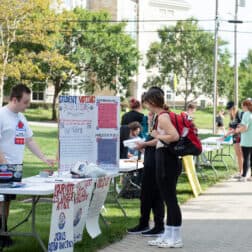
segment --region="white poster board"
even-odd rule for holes
[[[118,171],[119,167],[119,153],[120,133],[119,129],[120,103],[120,97],[104,96],[60,96],[59,99],[59,171],[68,171],[73,168],[76,162],[81,161],[86,161],[97,164],[101,168],[112,171]]]
[[[100,234],[101,232],[99,224],[99,218],[100,212],[105,201],[109,188],[111,177],[103,177],[97,179],[95,188],[93,194],[93,195],[89,209],[87,218],[86,223],[86,228],[89,234],[92,238],[94,238]]]
[[[84,180],[80,182],[75,185],[74,204],[74,216],[73,220],[74,236],[74,242],[77,242],[82,240],[83,229],[84,229],[88,213],[91,198],[94,187],[95,180],[91,179],[87,179],[89,180]]]
[[[65,252],[72,252],[74,248],[73,222],[74,192],[74,183],[63,183],[61,184],[56,184],[54,193],[53,198],[52,211],[51,220],[50,233],[48,247],[48,252],[53,252],[51,251],[58,252],[56,251]]]

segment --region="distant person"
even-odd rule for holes
[[[29,148],[31,152],[45,163],[50,166],[54,166],[54,160],[49,159],[43,154],[33,138],[33,133],[29,126],[27,121],[23,113],[29,105],[31,96],[31,90],[26,86],[22,84],[18,84],[12,88],[8,104],[5,106],[0,108],[0,160],[2,164],[22,164],[23,162],[25,145]],[[8,219],[10,202],[17,197],[14,195],[4,195],[6,220]],[[12,239],[8,236],[0,236],[0,247],[8,246],[12,246]],[[2,214],[2,203],[1,201],[0,206],[0,214]],[[2,227],[2,220],[0,215],[0,223]],[[7,231],[7,225],[3,228]]]
[[[219,109],[217,116],[216,115],[216,120],[217,134],[223,133],[221,134],[225,135],[226,131],[225,132],[224,122],[224,112],[225,112],[222,108],[220,111]]]
[[[186,108],[186,111],[184,112],[187,116],[188,120],[193,120],[193,116],[196,111],[196,107],[197,109],[196,105],[192,104],[194,103],[189,103]]]
[[[148,124],[150,127],[149,134],[145,142],[138,143],[136,148],[144,152],[144,165],[142,178],[140,200],[140,216],[138,224],[134,227],[128,229],[128,233],[133,234],[141,234],[144,236],[157,236],[161,235],[164,231],[164,205],[163,200],[161,196],[159,187],[157,183],[156,176],[156,165],[155,154],[157,139],[154,139],[150,134],[152,130],[157,123],[157,116],[154,112],[149,112],[148,117]],[[149,224],[151,211],[153,213],[154,227],[150,228]],[[153,87],[149,89],[156,89],[160,91],[162,95],[164,95],[163,90],[157,87]],[[143,105],[144,103],[144,95],[142,98]]]
[[[140,111],[142,110],[140,101],[134,98],[129,99],[129,103],[130,111],[125,113],[122,117],[121,121],[121,125],[127,125],[132,122],[136,121],[140,123],[142,127],[140,135],[140,137],[144,138],[147,136],[148,132],[147,117]]]
[[[139,122],[135,121],[133,122],[132,122],[127,125],[122,125],[120,128],[120,159],[126,159],[130,157],[131,155],[129,152],[129,151],[128,147],[124,146],[123,141],[139,136],[139,135],[141,131],[141,125]]]
[[[242,175],[239,180],[244,182],[247,180],[248,170],[249,170],[252,153],[252,101],[248,100],[246,100],[242,102],[242,108],[244,113],[241,121],[237,128],[233,130],[235,134],[236,133],[240,133],[241,135],[241,140],[240,144],[242,149],[243,157],[243,171]],[[252,181],[251,176],[248,180]]]
[[[240,123],[242,119],[243,112],[239,111],[237,107],[235,105],[233,101],[229,101],[226,106],[226,110],[228,110],[230,117],[229,128],[224,137],[225,138],[230,135],[232,135],[232,139],[236,157],[236,159],[238,163],[238,174],[234,176],[234,177],[239,179],[241,176],[243,172],[243,157],[242,150],[240,144],[241,138],[241,134],[236,132],[235,131],[235,130],[238,126]]]

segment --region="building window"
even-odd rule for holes
[[[35,101],[44,101],[45,95],[45,83],[41,82],[37,82],[33,84],[32,91],[32,100]]]
[[[173,17],[174,15],[174,10],[164,8],[160,8],[159,10],[160,16],[165,17]]]

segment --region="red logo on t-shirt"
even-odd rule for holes
[[[18,128],[21,129],[25,126],[24,125],[22,121],[19,121],[18,124]]]
[[[22,145],[26,144],[25,143],[25,139],[21,137],[15,137],[15,144]]]

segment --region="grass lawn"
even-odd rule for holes
[[[212,129],[213,121],[213,114],[206,109],[207,110],[198,110],[195,112],[194,119],[196,126],[200,129]],[[51,119],[51,109],[45,110],[46,109],[42,109],[38,108],[40,109],[27,109],[25,113],[26,117],[27,117],[28,121],[50,121]],[[227,115],[226,114],[224,120],[224,124],[227,128],[229,120],[229,116]],[[179,113],[182,111],[178,110],[175,110],[175,112]],[[146,114],[148,113],[146,109],[144,112]],[[125,112],[121,112],[121,116],[123,113]]]
[[[128,216],[127,218],[123,217],[122,213],[109,196],[106,203],[106,210],[103,214],[109,224],[108,229],[101,220],[101,223],[102,234],[95,239],[91,239],[88,234],[84,231],[83,240],[75,245],[74,251],[79,252],[83,251],[88,252],[94,251],[120,239],[126,234],[126,229],[137,224],[139,216],[139,199],[119,199],[126,211]],[[34,135],[36,140],[46,154],[51,157],[55,156],[57,149],[57,129],[55,128],[33,127]],[[38,231],[44,242],[47,244],[49,235],[51,211],[51,203],[39,203],[37,209],[36,217],[37,215],[36,226]],[[5,249],[6,252],[37,252],[42,251],[38,243],[34,238],[26,237],[14,237],[15,245],[12,247]],[[30,208],[31,204],[22,202],[26,197],[22,196],[18,196],[16,201],[12,201],[9,222],[9,227],[13,226],[24,217]],[[38,174],[40,170],[48,168],[36,158],[26,149],[24,164],[24,176],[26,177]],[[178,187],[178,194],[179,202],[182,203],[189,199],[193,196],[185,174],[182,174],[179,180]],[[199,177],[202,188],[205,189],[215,183],[216,183],[213,172],[207,169],[204,173],[208,177]],[[218,170],[220,180],[225,178],[235,171],[233,169],[228,173],[225,168],[216,166]],[[17,230],[28,231],[31,224],[31,220],[30,220]],[[226,160],[231,168],[233,166],[233,162],[228,158]]]

